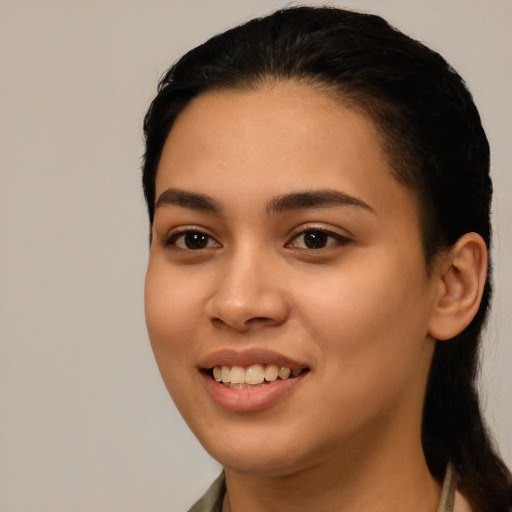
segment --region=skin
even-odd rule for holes
[[[279,82],[248,91],[213,91],[194,99],[178,117],[165,144],[156,178],[156,198],[171,189],[206,195],[213,200],[218,211],[188,202],[162,201],[156,210],[145,290],[146,318],[151,343],[164,381],[176,405],[201,444],[225,467],[231,511],[320,510],[436,511],[440,487],[428,472],[420,442],[422,404],[435,343],[429,332],[443,285],[437,265],[428,273],[423,253],[417,200],[412,193],[396,181],[380,143],[380,137],[372,121],[312,86]],[[212,353],[227,349],[237,352],[248,349],[271,350],[300,363],[309,370],[290,392],[270,406],[244,412],[228,410],[212,400],[199,367]],[[349,196],[353,204],[289,205],[276,212],[269,207],[285,194],[326,190]],[[305,243],[305,230],[330,232],[324,248],[310,249]],[[208,235],[204,249],[188,249],[181,233],[187,230]]]

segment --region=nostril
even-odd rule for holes
[[[251,324],[258,323],[272,323],[275,321],[271,318],[267,317],[254,317],[256,318],[252,318],[246,321],[246,323],[253,323]]]
[[[216,314],[210,315],[210,322],[219,327],[224,326],[228,326],[240,332],[246,332],[249,330],[260,327],[273,326],[278,326],[285,322],[287,315],[279,314],[273,316],[251,316],[250,311],[246,310],[233,310],[229,311],[225,310],[223,311],[217,311]]]

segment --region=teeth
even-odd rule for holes
[[[261,384],[264,380],[264,370],[262,365],[259,364],[255,364],[248,367],[245,372],[245,382],[252,385]]]
[[[283,366],[279,369],[279,378],[285,380],[283,379],[287,379],[290,375],[290,368]]]
[[[279,368],[275,365],[268,365],[265,370],[264,377],[266,381],[270,382],[274,381],[278,378],[279,372]]]
[[[246,373],[243,367],[237,366],[233,366],[231,369],[231,375],[230,382],[233,384],[243,384],[245,381],[245,373]]]
[[[221,366],[215,366],[212,373],[215,380],[231,387],[236,388],[242,388],[261,385],[265,382],[272,382],[278,379],[286,380],[290,377],[298,377],[302,372],[302,368],[292,370],[288,367],[284,366],[279,367],[273,364],[265,366],[260,364],[253,364],[246,368],[239,366],[230,367],[225,365]]]
[[[231,372],[230,368],[226,366],[222,366],[221,369],[221,379],[223,383],[229,383],[230,381]]]

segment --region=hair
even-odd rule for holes
[[[159,83],[158,92],[143,121],[146,147],[143,163],[143,185],[151,225],[154,217],[156,174],[163,146],[177,116],[197,96],[213,90],[251,90],[270,82],[293,81],[319,87],[337,97],[345,104],[370,117],[378,128],[396,179],[417,196],[421,211],[422,236],[426,261],[429,268],[437,253],[451,246],[466,232],[475,232],[481,235],[489,248],[491,242],[490,209],[492,184],[489,174],[489,146],[474,102],[462,79],[440,55],[392,27],[381,17],[336,8],[303,6],[279,10],[266,17],[254,19],[214,37],[186,54],[169,69]],[[478,312],[468,327],[453,339],[437,343],[428,382],[423,413],[422,443],[429,470],[440,481],[450,460],[458,472],[458,486],[476,512],[504,512],[512,509],[512,485],[509,471],[498,455],[482,418],[477,386],[481,332],[487,313],[491,292],[489,276]]]

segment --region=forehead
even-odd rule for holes
[[[214,195],[222,189],[230,188],[247,197],[256,198],[259,192],[282,194],[285,189],[337,188],[356,197],[364,195],[378,208],[388,208],[390,203],[382,192],[384,186],[408,201],[414,200],[411,195],[395,178],[382,144],[382,136],[375,124],[366,116],[317,87],[290,82],[267,84],[252,90],[219,90],[206,93],[194,99],[177,118],[165,144],[157,174],[156,187],[157,196],[168,187],[190,189]]]

